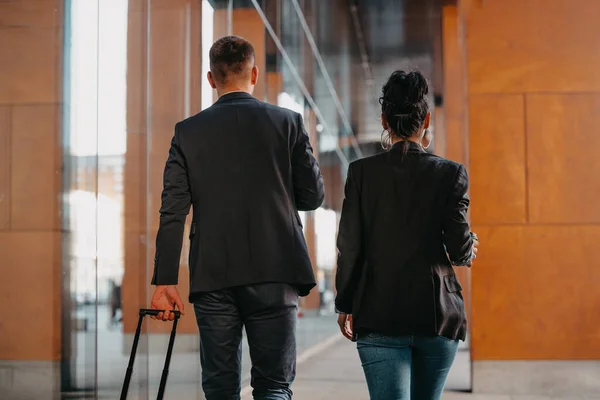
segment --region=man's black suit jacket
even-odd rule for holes
[[[307,295],[316,284],[304,237],[298,211],[314,210],[322,204],[324,197],[324,183],[300,115],[292,111],[264,103],[244,92],[233,92],[223,96],[212,106],[196,115],[176,124],[175,131],[164,172],[162,200],[152,283],[156,285],[177,285],[185,218],[193,204],[193,216],[190,234],[190,302],[196,293],[220,290],[226,288],[272,282],[288,283],[297,286],[300,295]]]

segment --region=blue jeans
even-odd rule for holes
[[[458,340],[453,340],[442,337],[408,336],[390,336],[374,333],[359,335],[357,346],[365,375],[371,400],[440,400],[448,374],[455,358],[458,347]]]

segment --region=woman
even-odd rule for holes
[[[384,86],[380,100],[382,112],[381,119],[387,152],[354,162],[349,166],[338,238],[339,259],[336,278],[338,321],[343,335],[356,342],[372,400],[439,399],[458,347],[458,341],[466,338],[466,320],[461,288],[452,266],[470,266],[477,252],[476,236],[471,234],[466,215],[469,203],[467,195],[468,177],[464,166],[425,152],[432,140],[429,133],[430,115],[427,102],[428,84],[420,72],[395,71]]]

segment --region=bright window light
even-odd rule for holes
[[[213,43],[213,38],[214,10],[208,0],[202,0],[202,76],[201,91],[202,93],[201,106],[203,110],[211,106],[213,102],[213,90],[206,79],[206,76],[210,69],[209,50]]]
[[[278,106],[289,109],[298,113],[304,118],[304,107],[295,100],[292,96],[285,92],[283,92],[278,95]]]
[[[126,80],[127,62],[127,34],[128,0],[87,0],[71,2],[71,30],[70,43],[71,47],[70,70],[70,145],[72,153],[79,156],[110,155],[121,155],[125,153],[126,145],[126,108],[127,84]]]
[[[335,211],[322,208],[320,208],[315,211],[315,228],[317,248],[317,264],[321,269],[332,270],[335,268],[337,261],[336,237],[337,233],[337,215]]]

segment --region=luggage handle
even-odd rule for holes
[[[148,309],[140,309],[139,311],[139,315],[142,316],[150,315],[151,316],[157,316],[159,313],[167,311],[166,310]],[[174,314],[176,319],[180,317],[181,313],[180,311],[176,310],[169,310],[169,312]]]
[[[120,398],[120,400],[126,400],[129,386],[133,371],[133,368],[139,340],[143,318],[148,315],[152,316],[156,316],[160,313],[167,310],[145,309],[139,309],[139,318],[133,342],[132,349]],[[167,379],[169,370],[170,360],[172,355],[172,351],[176,334],[177,324],[182,312],[175,310],[170,310],[169,312],[173,313],[175,317],[173,323],[168,346],[167,353],[158,392],[157,399],[159,400],[163,399]]]

